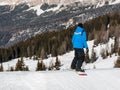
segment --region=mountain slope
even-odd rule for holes
[[[75,71],[70,69],[70,65],[74,57],[74,51],[72,51],[63,55],[58,56],[58,57],[61,61],[61,69],[58,71],[55,70],[51,71],[40,71],[36,72],[35,70],[37,65],[37,61],[28,58],[24,58],[25,64],[29,66],[30,70],[29,72],[21,71],[15,72],[17,71],[11,72],[0,72],[0,90],[41,90],[105,90],[119,90],[119,86],[120,80],[119,78],[120,74],[120,69],[116,68],[112,68],[114,67],[114,63],[117,59],[118,56],[117,56],[113,54],[110,58],[110,56],[105,59],[101,59],[103,58],[100,56],[101,49],[106,48],[106,44],[101,44],[103,45],[98,45],[95,49],[96,55],[99,56],[99,57],[96,62],[92,63],[85,64],[83,65],[86,73],[87,73],[87,76],[79,76]],[[16,61],[17,63],[17,58],[13,60],[8,62],[3,63],[4,69],[4,70],[8,70],[9,66],[15,66]],[[47,59],[43,59],[45,63],[48,67],[52,59],[53,63],[55,61],[55,57],[51,57]],[[89,53],[91,56],[92,45],[93,47],[93,41],[89,41],[88,43],[89,47]],[[109,42],[107,45],[107,47],[111,46],[114,42],[113,38],[112,40],[111,38]],[[108,49],[111,50],[111,48]]]
[[[86,70],[86,73],[89,75],[84,77],[81,76],[81,77],[73,71],[59,71],[53,72],[55,71],[45,72],[14,72],[12,73],[8,72],[0,73],[0,90],[34,90],[81,90],[101,90],[118,90],[119,88],[120,78],[119,80],[120,73],[120,69],[107,69],[109,70],[103,69],[105,70]]]
[[[58,3],[63,4],[70,4],[75,2],[89,3],[90,5],[90,3],[94,4],[92,3],[96,4],[97,0],[90,0],[92,1],[86,0],[22,0],[24,1],[18,0],[0,0],[1,4],[2,5],[6,5],[7,4],[12,5],[16,5],[22,3],[28,3],[32,5],[37,5],[45,3],[52,4],[60,4]],[[107,1],[109,0],[105,0],[103,1]],[[100,1],[101,0],[99,0],[99,1]],[[90,2],[88,2],[88,1],[89,1]]]
[[[96,52],[96,57],[98,57],[97,61],[93,63],[89,63],[82,66],[85,66],[82,68],[87,69],[94,69],[94,68],[98,69],[102,69],[106,68],[104,69],[109,69],[114,67],[114,64],[117,59],[118,56],[112,55],[112,57],[109,56],[105,59],[104,60],[101,56],[101,52],[103,51],[104,48],[104,50],[109,49],[108,53],[109,52],[111,52],[112,48],[111,49],[111,45],[114,45],[114,39],[110,39],[108,44],[106,44],[98,45],[98,46],[94,48],[95,54]],[[58,58],[61,62],[61,70],[66,70],[70,69],[70,66],[72,61],[74,57],[74,51],[72,51],[63,55],[59,55]],[[37,62],[39,61],[35,60],[34,60],[33,56],[30,60],[29,56],[28,58],[23,58],[26,66],[27,65],[29,67],[30,71],[35,71],[37,66]],[[17,59],[13,59],[10,61],[3,63],[4,69],[5,71],[10,69],[11,66],[15,68],[16,62],[17,64],[18,59],[21,59],[19,58],[15,58]],[[49,58],[45,59],[44,58],[44,62],[47,68],[48,66],[49,68],[51,61],[53,64],[56,60],[56,57],[53,57],[49,56]],[[88,41],[89,53],[89,57],[91,57],[92,53],[92,48],[94,44],[94,43],[93,39],[92,41]]]
[[[68,28],[70,26],[72,26],[79,22],[82,22],[82,16],[84,16],[84,22],[93,18],[104,15],[105,14],[113,12],[118,11],[120,10],[120,5],[118,1],[114,6],[114,4],[110,5],[106,4],[106,5],[100,4],[98,5],[90,4],[84,4],[80,2],[76,2],[71,4],[66,5],[60,4],[62,3],[56,4],[50,4],[52,5],[46,4],[32,5],[32,6],[27,3],[23,3],[12,5],[0,5],[0,22],[0,47],[4,46],[7,47],[16,44],[16,43],[27,39],[36,35],[36,34],[40,34],[44,32],[54,31],[61,30]]]
[[[105,3],[109,4],[113,3],[111,4],[120,3],[120,1],[118,0],[90,0],[92,1],[86,0],[22,0],[24,1],[18,0],[0,0],[0,5],[17,5],[23,3],[27,3],[31,5],[39,5],[44,3],[53,4],[60,4],[58,3],[63,4],[70,4],[76,2],[82,2],[84,4],[99,4],[97,3],[104,5],[102,4],[107,4]]]

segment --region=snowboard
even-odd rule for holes
[[[78,71],[79,72],[75,72],[80,76],[87,76],[87,73]]]

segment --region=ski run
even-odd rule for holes
[[[59,60],[60,60],[62,65],[60,70],[56,71],[55,70],[51,71],[35,71],[36,65],[37,63],[38,62],[28,58],[24,58],[24,60],[25,64],[29,66],[30,71],[17,71],[11,72],[3,71],[5,72],[0,72],[0,90],[119,90],[120,86],[119,88],[120,78],[119,79],[120,74],[120,69],[118,68],[114,68],[114,64],[117,59],[118,56],[114,55],[114,54],[110,57],[105,58],[107,59],[102,59],[102,57],[100,55],[100,50],[102,50],[102,48],[106,48],[106,45],[102,44],[104,45],[99,45],[96,47],[95,48],[96,53],[98,57],[97,61],[93,63],[91,63],[85,64],[84,62],[83,68],[87,70],[84,71],[87,73],[87,76],[79,76],[75,71],[70,69],[70,65],[74,56],[74,51],[72,51],[61,56],[58,56]],[[4,63],[3,64],[5,70],[7,70],[8,66],[14,66],[18,59],[14,59],[14,60]],[[45,64],[48,65],[51,60],[55,60],[55,57],[51,57],[49,58],[44,60]],[[93,45],[93,41],[89,41],[88,43],[90,51],[89,52],[90,56],[91,54],[91,50]],[[110,39],[109,44],[108,42],[107,47],[109,47],[115,41],[112,39]]]

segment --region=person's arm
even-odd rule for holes
[[[72,45],[74,42],[74,38],[75,38],[73,33],[72,40]]]
[[[83,35],[84,47],[85,49],[86,47],[86,53],[87,55],[89,51],[88,47],[87,40],[86,32],[84,30]]]
[[[86,48],[87,50],[88,46],[87,41],[86,32],[84,30],[83,35],[83,40],[84,48]]]

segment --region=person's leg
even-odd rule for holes
[[[75,69],[76,67],[76,61],[77,63],[75,56],[71,64],[71,69]]]
[[[75,51],[74,56],[75,56],[71,64],[71,69],[76,69],[77,58],[78,54],[77,56],[77,50],[75,48]]]
[[[85,58],[84,50],[83,49],[79,49],[78,52],[78,59],[76,65],[76,71],[82,70],[81,69],[81,68]]]
[[[79,57],[79,58],[76,65],[76,70],[82,69],[81,68],[84,61],[84,56],[83,56]]]

